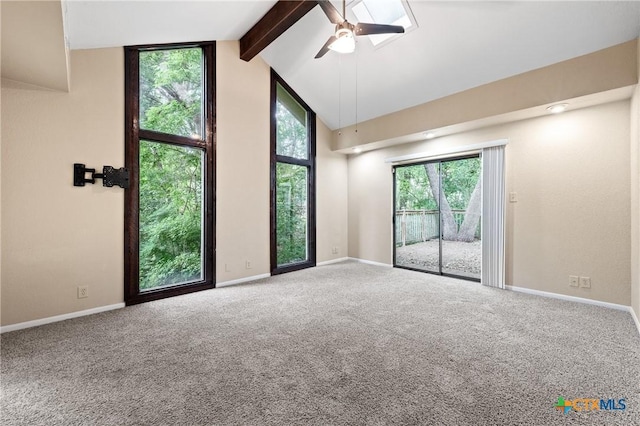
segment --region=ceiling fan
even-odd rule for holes
[[[329,39],[314,58],[319,58],[325,55],[330,49],[342,53],[350,53],[354,51],[355,47],[355,41],[354,36],[379,34],[400,33],[404,33],[404,27],[397,25],[391,25],[367,23],[350,24],[346,19],[346,0],[343,0],[342,16],[329,0],[319,0],[318,3],[331,22],[336,25],[335,34],[329,38]]]

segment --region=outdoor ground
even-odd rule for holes
[[[442,247],[443,259],[443,272],[460,275],[469,276],[476,278],[480,278],[481,266],[481,240],[476,240],[470,243],[453,241],[443,241]],[[396,248],[396,265],[403,266],[434,271],[438,271],[438,264],[439,240],[435,239],[422,243],[418,243]]]

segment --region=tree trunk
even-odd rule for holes
[[[457,239],[457,225],[452,211],[445,195],[440,196],[439,174],[434,165],[434,163],[429,163],[424,166],[427,174],[431,191],[440,210],[441,218],[440,222],[442,227],[441,234],[443,239],[446,240],[453,241]]]
[[[458,233],[457,239],[458,241],[471,242],[475,240],[475,234],[481,214],[482,204],[482,190],[481,177],[479,177],[466,209],[464,220]]]

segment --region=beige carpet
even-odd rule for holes
[[[1,424],[6,425],[247,425],[279,424],[554,425],[574,424],[623,425],[640,424],[640,338],[629,313],[488,288],[476,284],[410,271],[347,262],[278,276],[246,284],[207,291],[1,335]],[[553,407],[559,398],[625,399],[627,410],[563,412]]]

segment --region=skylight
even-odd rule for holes
[[[406,0],[357,0],[352,3],[351,9],[359,22],[395,25],[402,25],[405,29],[405,33],[410,30],[417,27],[415,19],[406,1]],[[403,34],[380,34],[378,35],[370,35],[368,36],[374,46],[378,46],[385,41],[397,38]]]

